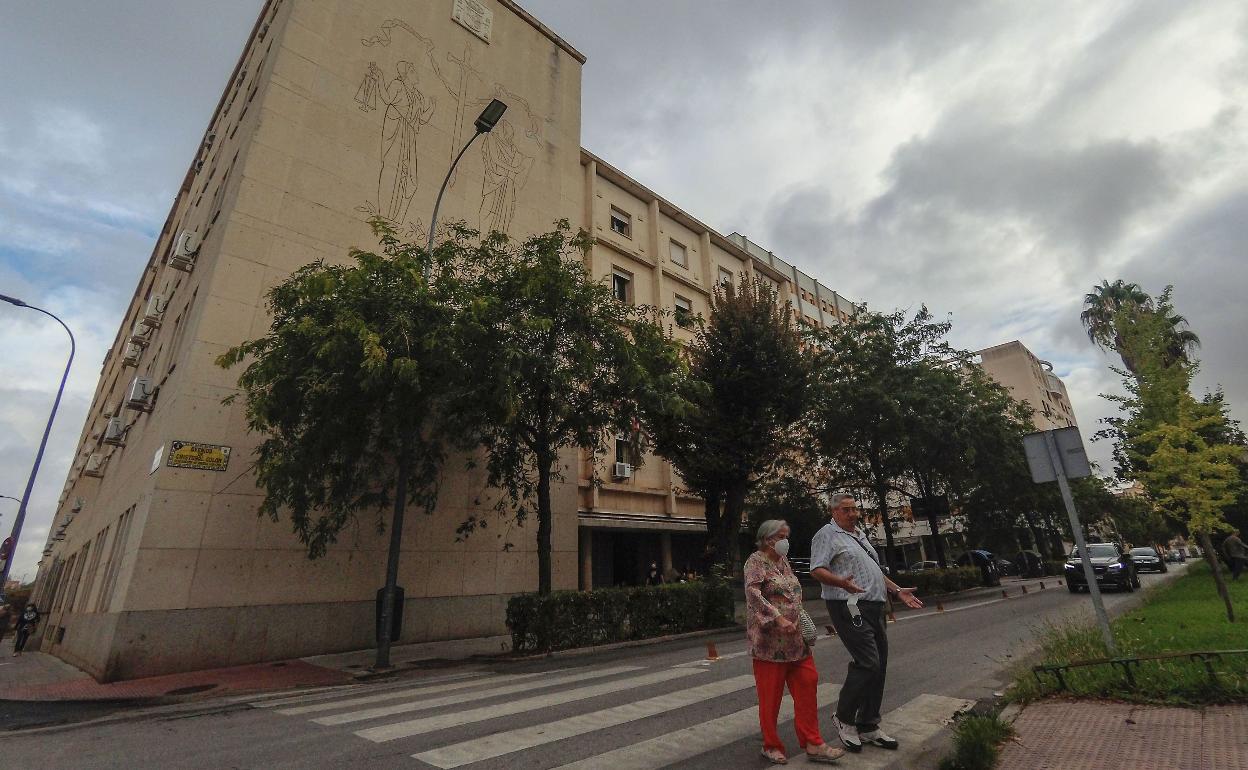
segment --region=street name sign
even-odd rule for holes
[[[227,470],[231,447],[225,446],[183,441],[172,441],[167,463],[168,467],[215,471],[222,472]]]

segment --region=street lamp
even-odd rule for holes
[[[69,336],[71,347],[69,356],[39,447],[24,493],[19,503],[19,508],[9,538],[9,557],[0,569],[0,595],[3,595],[3,587],[8,578],[15,554],[30,498],[56,413],[60,403],[76,350],[76,345],[74,337],[68,326],[57,316],[41,308],[30,305],[20,299],[0,294],[0,300],[18,307],[25,307],[48,316],[59,323]]]
[[[376,669],[386,669],[390,667],[391,636],[395,623],[394,605],[397,593],[397,576],[400,558],[403,526],[402,513],[396,508],[391,527],[385,581],[381,594],[380,614],[378,618],[378,629]],[[444,179],[436,199],[429,227],[427,248],[431,256],[434,246],[437,216],[443,196],[458,163],[477,137],[492,130],[497,125],[508,106],[498,99],[493,99],[480,114],[475,122],[476,132],[455,157]],[[430,277],[430,262],[426,260],[422,271],[427,284]],[[403,489],[401,481],[398,489]]]
[[[451,177],[459,161],[478,136],[490,132],[498,123],[507,108],[506,104],[497,99],[493,99],[480,114],[475,122],[476,133],[465,145],[455,158],[448,171],[436,199],[432,217],[429,228],[428,251],[432,252],[434,245],[437,217],[443,195]],[[425,278],[428,279],[428,266],[425,270]]]

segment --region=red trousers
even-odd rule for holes
[[[763,736],[765,749],[785,750],[777,731],[777,721],[786,683],[794,703],[796,730],[799,744],[804,750],[808,745],[817,746],[824,743],[819,730],[817,708],[817,696],[818,676],[811,654],[800,661],[790,662],[775,662],[753,659],[753,667],[759,703],[759,718]]]

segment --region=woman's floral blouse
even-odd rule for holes
[[[747,560],[744,567],[746,606],[746,631],[751,655],[756,659],[778,662],[791,662],[805,659],[809,651],[798,629],[798,614],[802,604],[802,588],[785,557],[773,562],[764,553],[756,551]],[[776,619],[782,615],[793,623],[795,628],[786,632],[777,625]]]

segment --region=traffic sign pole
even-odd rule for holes
[[[1075,505],[1053,431],[1045,431],[1044,436],[1050,458],[1069,519],[1077,550],[1080,555],[1083,570],[1101,632],[1110,656],[1116,656],[1116,645],[1100,590],[1097,584]]]

